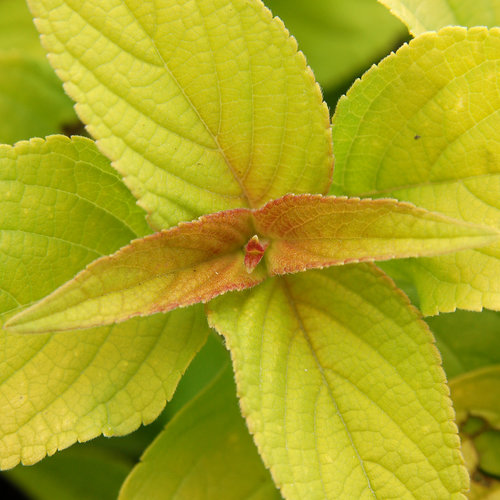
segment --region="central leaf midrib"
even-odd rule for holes
[[[212,132],[194,104],[186,93],[173,74],[159,50],[154,39],[145,30],[133,11],[126,5],[129,11],[150,41],[163,67],[179,90],[185,100],[194,112],[213,141],[215,146],[214,150],[218,151],[240,189],[242,194],[240,198],[248,208],[253,208],[253,206],[244,185],[222,149],[216,135]],[[118,94],[97,77],[93,69],[86,66],[81,59],[71,52],[66,42],[54,33],[58,40],[71,55],[77,63],[85,67],[105,86],[114,94],[121,98],[129,105],[149,119],[152,119],[149,115],[140,110],[126,99]],[[110,42],[129,54],[135,58],[142,60],[120,45],[97,27],[81,13],[65,2],[66,6],[103,37]],[[189,142],[193,142],[204,148],[207,146],[197,142],[190,138],[169,129],[165,129],[170,133],[180,136]],[[164,169],[154,162],[150,163],[163,170]],[[182,179],[185,183],[196,185],[189,181]],[[136,151],[140,156],[145,153],[141,151]],[[166,170],[170,175],[176,175],[168,170]],[[124,137],[117,135],[119,139],[124,140]],[[226,196],[222,193],[216,193],[224,197]],[[161,124],[154,122],[163,128]],[[99,117],[103,122],[103,117]],[[113,127],[109,127],[111,131]],[[130,147],[128,143],[125,144]]]
[[[315,352],[311,341],[296,305],[288,284],[286,278],[282,277],[280,280],[284,294],[293,313],[296,318],[304,338],[323,381],[323,382],[327,389],[329,397],[340,420],[354,452],[357,458],[364,476],[366,477],[367,485],[373,496],[376,500],[378,498],[372,487],[370,479],[364,465],[364,462],[355,444],[351,433],[341,413],[324,372],[323,368]]]
[[[194,104],[189,96],[188,96],[171,70],[159,49],[154,38],[150,36],[144,28],[132,9],[128,5],[125,1],[125,5],[133,17],[142,29],[145,34],[149,39],[159,59],[162,63],[165,70],[181,93],[184,99],[195,113],[203,126],[212,139],[219,153],[223,159],[234,179],[239,186],[243,196],[243,200],[249,208],[253,208],[249,195],[242,181],[239,177],[226,155],[219,142],[218,137],[210,128],[201,115],[198,109]],[[214,60],[214,65],[217,83],[219,84],[217,65]],[[211,47],[210,42],[210,38],[205,26],[203,26],[205,30],[208,45]],[[220,103],[222,101],[220,97],[220,88],[218,84],[219,99]],[[201,12],[199,17],[203,18]],[[210,51],[213,57],[213,50]]]
[[[149,283],[158,279],[174,274],[195,269],[199,265],[205,265],[220,260],[229,256],[237,257],[239,250],[234,250],[229,252],[221,254],[213,258],[197,263],[193,265],[174,269],[166,272],[155,274],[154,276],[150,277],[126,287],[108,291],[95,296],[89,297],[84,300],[75,303],[69,306],[65,306],[64,309],[59,309],[53,312],[34,318],[20,324],[29,323],[35,321],[39,321],[64,311],[80,307],[82,304],[93,301],[99,301],[104,298],[108,298],[114,294],[118,294],[145,286]],[[136,316],[141,313],[132,313],[126,318],[130,318]],[[211,277],[207,277],[203,283],[206,283]],[[69,286],[74,282],[72,280],[66,284]],[[128,268],[132,266],[119,266],[122,268]],[[88,268],[81,272],[89,272]],[[73,327],[69,329],[78,329],[78,327]],[[173,279],[177,281],[178,277]],[[61,296],[56,299],[60,300]]]

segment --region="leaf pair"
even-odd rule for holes
[[[254,286],[270,276],[355,262],[437,254],[485,245],[498,239],[498,233],[487,228],[454,220],[393,200],[366,200],[308,195],[288,195],[256,210],[240,209],[213,214],[133,242],[113,255],[97,260],[75,278],[38,304],[19,314],[6,323],[6,327],[16,332],[44,332],[98,326],[122,321],[134,316],[167,311],[199,302],[206,302],[216,296],[231,290],[239,290]]]

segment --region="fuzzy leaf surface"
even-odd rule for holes
[[[331,137],[328,111],[311,71],[280,20],[274,18],[259,0],[166,0],[157,3],[138,0],[29,0],[52,63],[70,96],[77,102],[77,113],[97,140],[100,150],[109,157],[141,204],[150,214],[154,227],[165,228],[205,214],[238,207],[257,207],[289,192],[324,193],[328,188],[332,168]]]
[[[310,268],[327,267],[351,262],[383,260],[413,256],[434,255],[487,244],[497,240],[500,233],[493,229],[468,224],[420,209],[407,203],[400,203],[395,200],[383,199],[376,200],[339,197],[323,197],[319,195],[288,195],[280,199],[273,201],[254,213],[256,231],[271,242],[264,254],[269,274],[273,275],[301,271]]]
[[[462,498],[468,484],[467,474],[461,463],[458,438],[443,371],[429,331],[405,298],[384,275],[371,264],[358,264],[296,274],[268,280],[251,290],[222,296],[207,304],[210,324],[224,335],[231,352],[242,410],[265,463],[286,499],[419,498],[423,499]]]
[[[468,30],[456,27],[421,35],[365,74],[339,103],[333,120],[336,164],[332,193],[364,197],[392,197],[455,218],[500,228],[500,140],[497,132],[500,128],[500,29],[475,28]],[[415,284],[420,297],[420,307],[425,314],[453,311],[457,308],[475,310],[500,308],[500,245],[496,243],[476,250],[469,250],[446,256],[420,259],[397,263]]]
[[[124,500],[164,498],[174,500],[202,498],[206,500],[277,500],[281,497],[259,456],[242,418],[235,395],[235,387],[230,364],[213,381],[175,417],[145,452],[140,462],[133,470],[122,487],[119,499]]]
[[[267,277],[264,267],[259,265],[250,275],[245,266],[243,248],[253,233],[251,213],[248,209],[237,209],[207,216],[191,223],[184,223],[174,228],[134,241],[114,254],[95,261],[77,276],[44,300],[13,318],[6,326],[16,332],[41,332],[98,326],[119,322],[140,315],[144,316],[166,311],[200,302],[205,302],[222,293],[254,286]]]
[[[101,434],[110,435],[126,434],[155,419],[173,393],[181,375],[206,338],[208,328],[201,308],[190,308],[169,314],[86,331],[81,334],[25,336],[0,331],[0,468],[12,468],[20,461],[31,464],[78,441],[88,440]],[[20,143],[13,147],[0,145],[0,326],[12,315],[55,289],[96,258],[114,251],[135,237],[147,234],[150,230],[145,221],[144,214],[109,163],[89,139],[54,136]]]
[[[469,27],[476,26],[485,26],[492,27],[500,25],[500,0],[377,0],[388,8],[392,13],[406,24],[413,35],[417,35],[427,31],[437,31],[443,27],[456,25]]]

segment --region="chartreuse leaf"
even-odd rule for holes
[[[365,74],[339,103],[334,118],[334,136],[336,163],[333,193],[378,197],[394,197],[455,218],[500,228],[500,143],[497,132],[500,128],[500,29],[472,28],[445,28],[437,34],[429,33],[420,36]],[[461,308],[479,310],[483,307],[500,309],[500,245],[496,243],[478,250],[470,250],[443,257],[418,259],[395,264],[406,269],[406,274],[414,281],[420,296],[420,306],[426,315]]]
[[[464,498],[462,494],[467,488],[468,480],[459,451],[459,442],[440,360],[429,331],[405,298],[384,275],[371,264],[357,264],[292,275],[268,280],[254,289],[222,296],[208,304],[209,323],[224,335],[231,352],[242,409],[265,464],[270,468],[275,481],[287,499],[419,498],[423,499]]]
[[[261,262],[264,255],[268,273],[272,275],[365,260],[382,260],[397,257],[431,255],[484,245],[498,239],[500,233],[494,230],[457,221],[393,200],[366,200],[326,197],[319,195],[288,195],[257,210],[239,209],[219,212],[133,242],[112,256],[97,260],[72,280],[42,301],[11,319],[5,326],[17,332],[43,332],[105,325],[139,315],[147,315],[209,300],[230,290],[239,290],[256,285],[267,277],[266,267]]]
[[[289,195],[268,204],[254,213],[256,230],[271,242],[265,253],[267,268],[271,275],[360,261],[372,260],[382,260],[412,256],[431,255],[487,244],[498,239],[499,231],[484,227],[465,224],[415,207],[409,204],[387,199],[375,200],[339,197],[323,197],[319,195]]]
[[[485,26],[492,27],[500,25],[500,0],[377,0],[382,4],[389,8],[393,14],[399,18],[406,24],[413,35],[417,35],[427,31],[436,31],[445,26],[453,25],[468,26]]]
[[[247,272],[244,262],[244,246],[253,233],[251,212],[245,209],[236,209],[206,216],[191,223],[183,223],[176,227],[133,242],[113,255],[97,260],[64,286],[43,301],[13,318],[6,326],[17,332],[40,332],[97,326],[122,321],[136,315],[148,315],[200,302],[205,302],[222,293],[254,286],[266,277],[265,267],[260,266],[252,273]]]
[[[29,0],[52,64],[65,83],[66,90],[77,102],[76,111],[98,142],[99,148],[110,158],[157,227],[165,228],[207,213],[244,206],[255,207],[287,193],[326,192],[332,167],[331,144],[327,107],[302,54],[298,53],[295,41],[259,0],[166,0],[159,4],[137,0],[93,0],[82,2],[71,0]]]
[[[374,60],[380,59],[381,55],[388,53],[401,38],[407,34],[405,27],[381,5],[372,0],[336,0],[332,2],[321,0],[264,0],[265,4],[272,10],[273,14],[280,17],[290,31],[298,39],[301,50],[305,53],[308,62],[314,71],[316,79],[323,89],[330,89],[335,86],[344,85],[346,79],[351,79]]]
[[[174,500],[203,498],[207,500],[268,500],[281,498],[273,483],[270,475],[263,465],[239,411],[231,368],[227,363],[225,368],[213,382],[177,414],[147,450],[122,487],[119,500],[167,498]]]
[[[65,127],[77,122],[72,103],[64,93],[60,82],[46,60],[30,57],[20,53],[0,53],[0,117],[0,143],[13,143],[22,139],[37,136],[43,136],[62,131]]]
[[[44,335],[29,337],[10,334],[2,330],[0,341],[0,468],[11,468],[20,461],[29,465],[75,442],[90,439],[102,433],[106,435],[125,434],[154,419],[171,396],[182,373],[195,353],[205,341],[208,328],[200,308],[191,308],[145,320],[133,320],[118,326],[96,329],[73,335]],[[45,141],[38,139],[0,148],[0,325],[12,314],[56,288],[96,257],[112,252],[132,239],[149,231],[142,211],[106,160],[89,139],[54,136]]]

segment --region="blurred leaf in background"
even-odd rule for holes
[[[60,81],[46,59],[46,54],[40,44],[39,35],[35,28],[30,14],[24,0],[0,0],[0,143],[11,144],[19,140],[56,133],[82,133],[83,129],[73,109],[73,103],[65,94]]]

